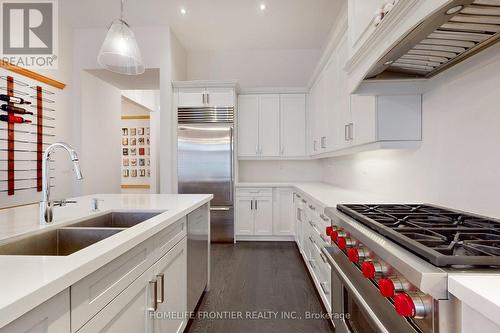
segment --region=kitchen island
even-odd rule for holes
[[[175,320],[152,320],[160,313],[164,318],[170,313],[187,311],[187,264],[188,222],[193,213],[198,221],[203,216],[209,232],[209,205],[212,195],[188,195],[100,194],[75,198],[76,203],[56,208],[54,222],[46,225],[39,225],[38,205],[34,205],[0,210],[0,267],[0,332],[25,332],[37,327],[42,332],[91,332],[105,328],[109,331],[142,331],[154,325],[158,331],[166,331],[174,327],[182,330],[188,319],[181,316]],[[84,238],[96,231],[109,233],[102,240],[68,253],[51,253],[47,256],[39,247],[9,246],[14,242],[20,244],[38,243],[41,236],[57,233],[57,245],[63,239],[61,229],[67,234],[76,233]],[[126,220],[129,213],[134,213],[135,225],[119,225]],[[94,198],[99,199],[97,211],[92,210]]]

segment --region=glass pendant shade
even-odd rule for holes
[[[137,42],[133,33],[127,23],[121,19],[117,19],[112,22],[98,56],[98,63],[106,69],[117,73],[129,75],[138,75],[144,73],[145,68]]]

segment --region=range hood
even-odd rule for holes
[[[453,66],[492,45],[500,40],[500,0],[454,0],[427,18],[398,42],[396,46],[378,61],[368,74],[366,79],[429,78]]]

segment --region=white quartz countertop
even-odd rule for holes
[[[264,182],[254,183],[246,182],[235,185],[240,188],[257,187],[290,187],[307,196],[315,202],[319,207],[335,207],[339,204],[346,203],[354,204],[359,203],[433,203],[424,198],[397,195],[399,197],[392,197],[388,195],[384,195],[361,191],[354,191],[330,185],[325,183],[307,182],[272,182],[268,183]],[[500,325],[500,269],[497,274],[483,274],[465,273],[458,272],[448,274],[448,289],[450,293],[494,322]],[[455,208],[460,210],[460,206]]]
[[[141,194],[101,194],[75,198],[78,203],[55,208],[53,224],[40,226],[38,205],[34,205],[0,210],[0,244],[19,238],[72,224],[90,217],[101,215],[114,211],[161,211],[162,213],[144,222],[123,231],[68,256],[0,256],[0,328],[57,294],[140,243],[212,199],[213,195]],[[90,208],[92,198],[102,199],[99,212],[92,212]]]
[[[449,292],[471,308],[489,319],[500,326],[500,269],[498,274],[480,275],[482,274],[450,274],[448,280],[448,286]]]

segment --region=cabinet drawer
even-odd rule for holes
[[[71,286],[71,312],[72,332],[76,332],[81,327],[91,318],[126,288],[153,264],[157,260],[177,243],[186,233],[186,218],[184,217],[166,228],[154,236],[135,247]]]
[[[272,198],[272,188],[238,188],[236,191],[236,195],[242,197],[249,197],[247,196],[256,197],[262,197],[262,196],[266,197],[271,196]]]

